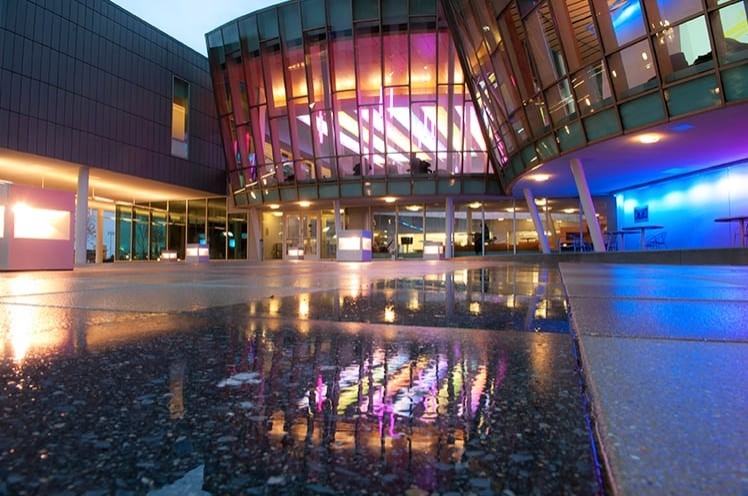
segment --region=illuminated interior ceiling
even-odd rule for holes
[[[512,186],[513,197],[521,197],[523,188],[530,188],[535,196],[562,197],[573,197],[578,195],[576,185],[570,169],[570,159],[576,158],[581,161],[589,188],[593,195],[606,195],[641,185],[748,159],[748,149],[745,138],[745,131],[748,127],[748,103],[696,114],[646,129],[642,131],[593,144],[560,157],[547,161],[517,180]],[[641,134],[657,134],[661,138],[653,143],[642,143],[639,138]],[[542,182],[534,181],[533,176],[540,173],[547,175],[547,180]]]
[[[179,200],[219,196],[214,193],[176,186],[164,183],[90,167],[89,172],[89,197],[95,197],[89,204],[101,203],[113,208],[114,202],[132,203],[148,201]],[[76,192],[80,165],[73,163],[27,154],[20,153],[0,148],[0,177],[2,181],[65,191]]]

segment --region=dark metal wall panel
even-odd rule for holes
[[[7,148],[193,188],[225,195],[225,172],[207,59],[107,0],[71,0],[48,2],[41,0],[0,1],[0,116],[0,140]],[[171,156],[171,127],[172,85],[174,75],[184,79],[190,84],[190,115],[189,160]]]

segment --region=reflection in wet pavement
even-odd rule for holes
[[[140,494],[169,485],[196,467],[204,467],[203,490],[211,494],[598,494],[602,492],[590,442],[559,276],[556,271],[529,267],[456,272],[440,276],[381,281],[359,287],[278,297],[187,313],[134,316],[95,317],[83,332],[69,329],[54,353],[36,351],[30,345],[21,360],[6,334],[0,366],[0,494]]]

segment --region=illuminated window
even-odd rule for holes
[[[189,84],[180,78],[174,77],[173,82],[172,117],[172,130],[171,151],[172,155],[186,159],[188,158],[189,130]]]
[[[70,212],[55,210],[34,208],[21,204],[15,206],[13,210],[14,216],[14,237],[26,239],[65,240],[70,240]]]

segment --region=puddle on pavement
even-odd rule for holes
[[[4,358],[0,367],[0,398],[4,407],[0,422],[0,494],[36,494],[65,491],[142,492],[170,485],[194,467],[204,466],[204,477],[194,483],[210,494],[599,494],[601,490],[587,430],[559,275],[551,270],[504,268],[380,282],[368,286],[306,294],[175,316],[152,316],[146,334],[133,333],[129,321],[127,339],[80,341],[51,356],[29,356],[20,364]],[[118,332],[115,326],[88,329],[89,336]]]

